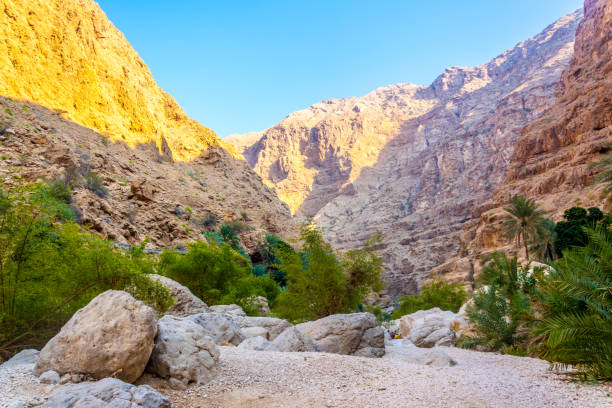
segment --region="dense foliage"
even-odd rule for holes
[[[573,247],[584,247],[588,242],[588,236],[584,227],[595,228],[599,225],[605,226],[610,224],[610,219],[598,208],[592,207],[587,210],[580,207],[573,207],[564,211],[564,217],[565,221],[561,221],[557,223],[554,230],[556,234],[554,244],[555,250],[558,256],[562,256],[564,250]]]
[[[338,313],[352,312],[356,310],[370,291],[378,291],[382,289],[383,284],[380,278],[382,267],[382,260],[374,249],[377,239],[370,240],[362,249],[350,251],[342,256],[336,255],[329,244],[323,239],[321,229],[312,223],[307,221],[302,225],[300,239],[302,243],[302,249],[299,253],[292,250],[280,251],[278,255],[281,260],[281,267],[287,274],[287,289],[279,296],[278,305],[275,311],[283,317],[293,321],[311,320]]]
[[[420,292],[417,296],[407,297],[401,297],[399,300],[399,307],[393,313],[392,319],[397,319],[404,315],[413,313],[419,310],[425,310],[437,307],[443,310],[448,310],[457,312],[468,296],[462,284],[449,284],[440,279],[436,279],[422,287]]]
[[[38,347],[57,331],[76,310],[83,306],[98,294],[107,289],[124,289],[153,306],[162,313],[171,303],[168,291],[160,284],[147,279],[145,274],[151,272],[153,264],[143,253],[141,247],[129,252],[118,251],[112,243],[84,231],[70,220],[74,213],[68,205],[69,195],[58,183],[42,184],[30,184],[20,181],[10,187],[0,184],[0,353],[8,353],[25,345]]]

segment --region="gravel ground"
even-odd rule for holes
[[[217,379],[205,385],[193,385],[182,391],[169,389],[166,382],[146,375],[138,382],[150,384],[172,399],[174,407],[358,407],[530,407],[581,407],[612,407],[612,385],[576,383],[550,371],[548,363],[540,360],[451,348],[442,349],[458,362],[458,366],[438,368],[410,364],[392,354],[386,358],[375,359],[319,353],[288,353],[247,351],[223,346]],[[0,369],[0,407],[9,407],[17,401],[25,402],[48,395],[58,386],[40,385],[27,368]]]

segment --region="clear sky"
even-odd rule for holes
[[[380,86],[401,82],[429,85],[447,66],[474,66],[486,62],[517,43],[534,35],[563,15],[582,7],[582,0],[320,0],[243,0],[175,0],[97,0],[110,19],[124,34],[148,65],[159,85],[175,97],[188,115],[214,130],[222,137],[235,133],[262,130],[275,124],[291,112],[305,108],[316,102],[327,99],[362,95]]]

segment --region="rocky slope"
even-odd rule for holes
[[[537,120],[527,125],[522,131],[513,153],[506,179],[495,191],[491,199],[479,209],[481,216],[466,224],[462,242],[464,257],[455,257],[433,271],[432,275],[444,275],[448,280],[466,281],[470,274],[470,263],[477,266],[482,255],[504,246],[510,251],[515,249],[502,238],[500,232],[500,215],[503,211],[503,205],[516,195],[525,195],[538,201],[556,221],[560,220],[564,210],[574,205],[586,207],[606,205],[606,197],[601,195],[604,185],[594,183],[595,170],[589,165],[603,157],[609,150],[604,146],[612,142],[612,52],[612,0],[586,0],[584,6],[584,18],[577,30],[573,56],[569,65],[563,72],[558,89],[556,102]]]
[[[540,116],[554,101],[554,87],[571,57],[575,30],[583,12],[578,11],[560,19],[536,36],[519,44],[486,64],[471,68],[455,67],[448,69],[428,87],[400,84],[380,88],[363,97],[324,101],[302,111],[291,114],[277,125],[263,132],[255,144],[241,148],[243,154],[251,166],[280,196],[297,216],[313,216],[326,230],[326,237],[339,249],[349,249],[362,243],[373,233],[380,230],[386,236],[381,246],[386,266],[386,279],[392,283],[389,288],[391,295],[415,292],[427,277],[430,269],[443,263],[459,251],[462,225],[476,216],[473,211],[503,182],[522,127]]]
[[[249,250],[255,249],[264,229],[287,238],[295,231],[288,209],[248,166],[243,160],[236,160],[212,131],[187,117],[173,99],[157,86],[147,67],[120,32],[110,22],[93,0],[2,0],[0,7],[0,174],[10,176],[20,173],[30,180],[57,178],[68,169],[77,169],[83,174],[90,170],[101,175],[110,195],[103,198],[80,186],[74,193],[75,206],[82,212],[82,222],[107,238],[134,245],[149,236],[155,246],[173,246],[200,237],[203,227],[196,225],[197,218],[210,213],[217,214],[219,222],[245,218],[253,230],[243,233],[243,240]]]
[[[188,118],[172,97],[158,87],[148,68],[121,33],[113,25],[93,0],[2,0],[0,17],[0,95],[35,102],[58,111],[66,118],[108,136],[114,141],[123,141],[132,147],[154,141],[160,150],[165,139],[176,159],[187,160],[198,156],[207,146],[219,144],[219,140],[211,130]]]

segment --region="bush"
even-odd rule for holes
[[[212,229],[216,227],[219,223],[219,219],[218,215],[213,212],[208,211],[204,213],[201,217],[195,217],[193,220],[196,225],[208,229]]]
[[[573,366],[578,368],[580,374],[586,378],[591,378],[608,380],[612,379],[612,247],[608,231],[600,228],[587,230],[588,242],[584,248],[577,247],[564,252],[563,257],[554,264],[554,271],[542,282],[543,300],[545,311],[545,318],[536,330],[537,334],[545,336],[545,349],[541,356],[561,366]]]
[[[565,221],[561,221],[557,223],[554,230],[556,235],[554,246],[558,256],[562,256],[564,250],[573,247],[584,247],[588,242],[588,236],[585,230],[586,227],[593,228],[601,224],[605,224],[607,219],[603,213],[599,208],[592,207],[587,210],[581,207],[572,207],[564,211],[564,217]]]
[[[57,196],[48,193],[48,185],[34,185],[19,181],[13,188],[1,190],[0,199],[0,353],[9,355],[25,345],[29,347],[40,347],[80,308],[101,292],[110,289],[124,289],[163,312],[169,306],[171,299],[166,289],[146,278],[144,274],[152,272],[153,262],[137,251],[125,253],[119,250],[110,242],[83,231],[73,222],[61,223],[56,208],[66,204],[57,200]]]
[[[419,295],[414,297],[401,297],[399,303],[399,308],[393,312],[392,318],[397,319],[407,314],[413,313],[419,310],[426,310],[437,307],[443,310],[449,310],[456,313],[464,302],[466,301],[467,295],[463,285],[459,284],[449,284],[440,279],[436,279],[430,283],[423,286]]]
[[[278,251],[281,262],[280,268],[287,273],[287,288],[279,297],[275,312],[287,319],[294,321],[312,320],[333,314],[355,311],[359,305],[363,303],[363,296],[373,290],[380,290],[382,283],[380,279],[382,260],[374,251],[374,241],[370,241],[363,249],[348,252],[343,258],[335,255],[331,247],[322,237],[322,230],[307,220],[302,226],[300,238],[303,244],[301,254],[291,250]]]
[[[87,173],[86,172],[85,177],[86,187],[92,192],[98,196],[98,197],[103,198],[108,195],[108,189],[104,186],[102,178],[96,173],[91,171]]]

